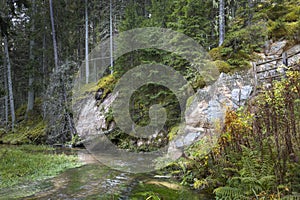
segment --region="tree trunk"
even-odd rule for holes
[[[26,118],[28,117],[28,113],[33,110],[34,104],[34,90],[33,86],[34,80],[34,68],[33,64],[34,60],[33,47],[34,49],[35,42],[32,36],[31,37],[29,51],[29,58],[31,65],[29,71],[30,71],[29,73],[28,98],[26,114]],[[35,21],[34,19],[36,10],[35,5],[35,0],[32,0],[32,14],[31,19],[32,17],[31,35],[33,35],[35,30]]]
[[[8,117],[9,113],[8,104],[8,95],[7,97],[8,91],[7,92],[8,88],[7,79],[7,74],[4,68],[3,73],[4,80],[5,94],[6,94],[5,97],[5,124],[7,127],[8,123]],[[5,62],[5,67],[6,65],[6,60]]]
[[[90,83],[89,82],[89,62],[88,57],[89,47],[87,46],[89,46],[88,42],[89,44],[88,25],[88,5],[87,0],[85,0],[85,60],[86,76],[86,84]]]
[[[4,48],[6,61],[7,67],[7,76],[8,86],[9,98],[10,106],[12,125],[12,129],[14,129],[15,121],[15,117],[14,100],[13,91],[12,82],[11,65],[9,55],[8,42],[7,37],[8,36],[4,35]]]
[[[110,0],[110,60],[111,72],[112,75],[113,71],[113,37],[112,39],[113,35],[113,27],[112,16],[113,18],[112,13],[112,0]]]
[[[225,4],[224,0],[220,0],[219,3],[219,45],[220,47],[223,43],[225,38]]]
[[[247,25],[250,26],[252,22],[253,14],[253,7],[254,5],[253,0],[248,0],[248,8],[249,6],[248,11],[248,20]]]
[[[92,19],[92,28],[93,26],[92,33],[92,48],[95,48],[97,41],[96,42],[97,36],[97,28],[96,30],[97,24],[97,18],[100,18],[101,17],[100,13],[99,16],[94,15]],[[98,77],[97,73],[98,75],[97,68],[97,63],[95,59],[91,62],[93,62],[93,68],[94,78],[94,82],[97,82],[98,78],[97,75]],[[97,8],[96,9],[96,5],[95,3],[93,9],[96,10]]]
[[[53,11],[53,7],[52,0],[49,0],[50,14],[51,23],[52,31],[53,46],[54,52],[55,69],[56,70],[58,70],[58,60],[57,45],[56,38],[55,29],[54,18]]]

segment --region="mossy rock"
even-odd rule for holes
[[[193,79],[192,84],[191,84],[194,89],[202,88],[206,86],[206,82],[203,77],[203,76],[198,75]]]
[[[179,128],[179,126],[175,126],[173,127],[172,127],[168,134],[169,140],[170,141],[174,139],[178,132]]]
[[[217,67],[220,73],[222,72],[225,73],[229,73],[231,70],[231,66],[226,62],[221,60],[218,60],[214,61],[214,63]]]
[[[191,96],[187,99],[186,106],[188,109],[190,107],[195,98],[195,95]]]
[[[102,99],[103,97],[104,99],[107,95],[108,94],[112,92],[114,88],[116,83],[117,83],[117,80],[114,74],[110,74],[110,75],[104,77],[100,79],[98,83],[97,82],[97,87],[98,89],[102,89],[103,91]]]

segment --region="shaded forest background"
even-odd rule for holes
[[[71,105],[73,77],[89,52],[100,42],[123,31],[143,27],[158,27],[169,28],[183,33],[200,43],[209,53],[214,63],[218,67],[220,72],[231,73],[250,68],[250,62],[258,60],[257,53],[263,53],[271,41],[288,40],[288,48],[300,43],[300,4],[298,0],[218,0],[174,0],[140,0],[82,1],[60,0],[12,0],[0,2],[1,51],[0,56],[0,98],[1,142],[13,144],[36,143],[60,144],[68,142],[73,143],[78,139],[74,126]],[[284,196],[288,198],[299,195],[300,182],[299,149],[299,128],[300,114],[299,99],[300,93],[299,72],[289,72],[286,79],[274,83],[270,90],[256,97],[248,106],[237,111],[227,111],[225,126],[218,144],[210,154],[203,158],[198,152],[202,144],[195,144],[188,150],[187,157],[169,166],[169,170],[185,184],[192,184],[195,188],[215,192],[217,199],[278,199]],[[141,63],[158,62],[172,67],[181,73],[191,84],[195,90],[203,87],[207,84],[192,68],[187,62],[172,54],[153,49],[148,49],[130,53],[113,62],[113,74],[107,73],[105,78],[99,81],[98,86],[107,92],[111,92],[111,88],[117,79],[134,66]],[[134,117],[141,124],[147,124],[147,119],[140,120],[148,110],[142,107]],[[150,100],[139,98],[137,104],[142,103],[149,104]],[[167,128],[170,133],[176,125],[171,123]],[[146,92],[152,96],[153,87],[140,93]],[[177,105],[171,100],[166,100],[172,107]],[[164,91],[164,97],[171,97],[168,91]],[[119,133],[112,137],[121,137]]]

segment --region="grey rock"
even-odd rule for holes
[[[208,129],[214,136],[218,134],[215,127],[217,123],[222,124],[224,123],[225,114],[227,109],[236,109],[239,107],[244,105],[250,97],[253,87],[253,76],[249,71],[248,73],[228,75],[229,74],[221,74],[216,82],[212,85],[199,90],[195,94],[192,102],[185,112],[185,117],[186,121],[182,131],[180,133],[173,141],[170,141],[168,152],[178,154],[183,152],[185,148],[208,135],[206,134]]]
[[[284,41],[280,41],[272,43],[268,52],[267,50],[266,53],[268,55],[280,55],[282,54],[284,49],[287,44],[287,40],[282,40]]]

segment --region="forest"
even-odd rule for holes
[[[46,199],[57,193],[56,199],[74,198],[79,199],[273,199],[300,199],[300,11],[300,2],[296,0],[113,0],[0,0],[0,175],[0,199]],[[142,73],[133,69],[139,65],[151,67],[154,75],[158,73],[156,64],[167,66],[185,79],[189,89],[179,88],[191,94],[184,102],[186,109],[195,102],[195,96],[213,84],[195,66],[203,66],[203,59],[196,59],[192,64],[183,55],[188,54],[194,56],[191,48],[181,48],[181,55],[155,47],[127,51],[115,60],[114,54],[135,39],[145,42],[149,36],[132,38],[118,42],[116,38],[129,31],[139,29],[143,30],[150,27],[173,31],[186,36],[184,42],[175,37],[169,40],[175,44],[188,44],[192,39],[209,58],[204,65],[216,67],[221,77],[239,74],[254,74],[254,89],[244,104],[236,107],[227,106],[223,122],[215,122],[215,130],[219,135],[214,145],[203,155],[203,141],[197,140],[184,149],[180,157],[155,171],[158,177],[163,177],[176,186],[170,188],[149,178],[153,174],[147,173],[139,176],[127,175],[126,180],[107,193],[97,188],[77,194],[74,189],[81,186],[72,184],[73,192],[61,189],[55,181],[64,173],[72,175],[71,181],[84,181],[72,174],[72,170],[79,174],[98,173],[92,177],[101,181],[93,183],[104,184],[110,179],[107,174],[118,177],[123,176],[102,166],[99,172],[94,165],[81,163],[76,153],[85,147],[85,139],[78,128],[78,114],[74,110],[74,99],[79,101],[78,106],[84,107],[83,102],[90,97],[96,102],[93,107],[104,113],[104,133],[115,146],[130,152],[152,152],[169,145],[180,132],[181,116],[187,116],[176,93],[165,85],[177,86],[178,82],[167,74],[160,74],[161,81],[148,83],[136,89],[129,99],[129,117],[137,126],[144,127],[152,123],[151,112],[155,105],[161,105],[165,111],[166,119],[161,132],[149,139],[142,139],[126,132],[117,126],[120,119],[112,109],[124,106],[124,102],[112,102],[104,112],[104,105],[115,95],[115,90],[130,72],[139,77]],[[276,65],[275,73],[284,70],[284,76],[262,79],[267,86],[257,84],[256,67],[268,65],[268,60],[283,61]],[[37,183],[48,180],[54,180],[54,186],[45,186],[22,192],[13,189],[32,181]],[[96,53],[100,54],[101,62],[110,66],[97,72],[98,63],[93,60]],[[163,43],[168,37],[154,38],[153,44]],[[74,88],[78,79],[83,82],[75,95]],[[121,113],[121,117],[127,118],[126,112]],[[68,196],[59,196],[59,192]],[[84,192],[91,196],[82,196]],[[213,81],[220,80],[215,76]],[[128,186],[128,190],[121,189]],[[79,196],[72,196],[72,192]],[[197,58],[203,55],[196,54]]]

